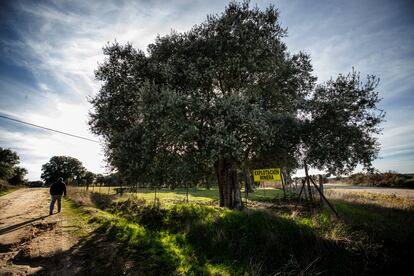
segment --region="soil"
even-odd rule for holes
[[[49,209],[50,197],[47,189],[41,188],[33,188],[29,189],[20,189],[7,195],[0,197],[0,275],[28,275],[32,274],[45,275],[71,275],[76,274],[75,269],[68,258],[68,252],[80,241],[71,232],[71,223],[69,218],[63,213],[56,214],[57,210],[57,206],[55,206],[55,214],[49,217]],[[72,269],[64,269],[69,265]]]

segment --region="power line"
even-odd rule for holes
[[[84,137],[57,130],[41,126],[27,122],[12,118],[5,116],[0,114],[0,118],[2,118],[13,121],[28,125],[46,130],[62,134],[85,140],[92,142],[99,143],[99,141],[94,140]]]

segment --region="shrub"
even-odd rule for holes
[[[409,175],[400,174],[395,172],[389,171],[390,172],[378,173],[371,173],[367,174],[359,173],[352,175],[349,177],[347,182],[354,185],[364,185],[380,187],[399,187],[414,188],[414,178]]]

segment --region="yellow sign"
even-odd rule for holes
[[[277,181],[281,181],[280,168],[269,168],[271,169],[267,169],[253,170],[254,183],[255,182],[266,182]]]

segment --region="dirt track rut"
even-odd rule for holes
[[[67,219],[63,213],[48,216],[50,197],[49,199],[48,189],[40,188],[36,189],[21,189],[0,198],[0,275],[26,275],[30,274],[53,275],[62,268],[62,256],[78,241],[70,233],[64,230],[68,223]]]

